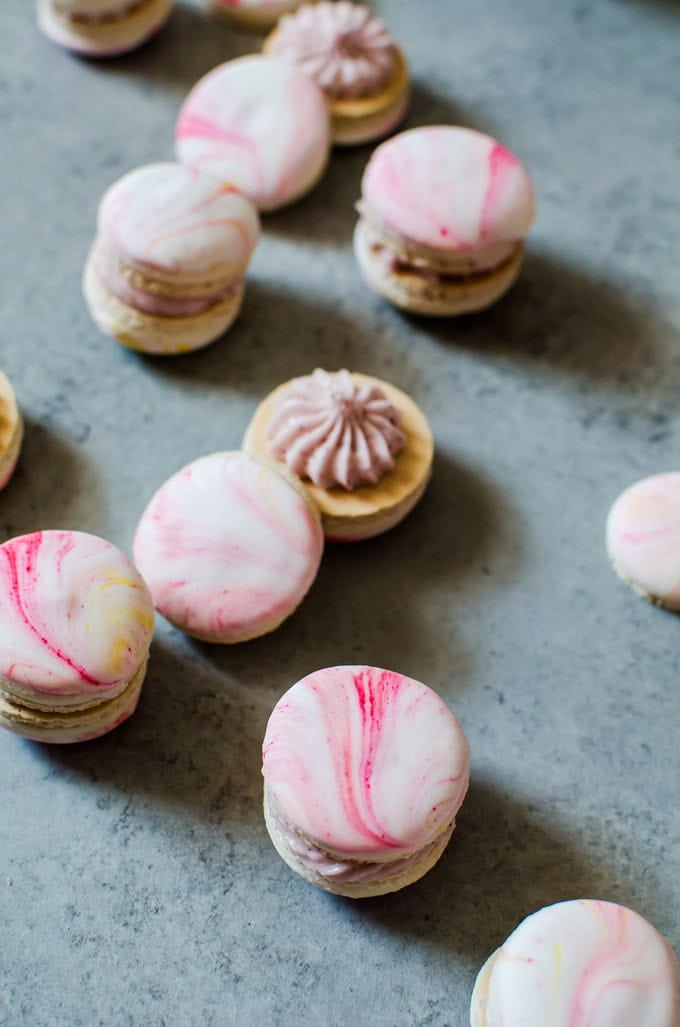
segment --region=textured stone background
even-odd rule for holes
[[[609,570],[601,541],[607,508],[621,489],[645,474],[678,467],[680,368],[678,78],[680,7],[674,0],[389,0],[375,4],[409,54],[415,82],[409,125],[452,121],[492,133],[518,153],[534,173],[540,205],[524,271],[511,296],[487,313],[459,321],[429,322],[403,316],[365,290],[352,257],[353,206],[370,147],[337,153],[317,191],[289,210],[266,218],[241,319],[228,336],[198,355],[161,361],[133,355],[97,334],[80,298],[79,279],[102,189],[132,166],[172,156],[172,130],[180,102],[200,73],[257,45],[189,3],[179,1],[168,28],[146,48],[114,62],[89,64],[59,51],[39,35],[29,0],[1,0],[0,364],[12,378],[27,420],[27,439],[16,479],[0,497],[0,537],[58,525],[93,531],[129,550],[136,521],[148,497],[169,474],[199,454],[236,446],[259,397],[280,381],[318,365],[377,373],[410,392],[430,417],[437,444],[435,475],[423,503],[399,529],[371,543],[328,549],[319,579],[299,612],[274,635],[230,649],[192,643],[160,622],[143,697],[136,718],[106,739],[76,748],[39,747],[7,734],[0,738],[0,1022],[4,1025],[163,1025],[464,1027],[476,969],[519,919],[543,904],[570,896],[595,896],[626,902],[651,919],[679,947],[678,619],[637,599]],[[403,671],[437,688],[460,716],[472,744],[472,782],[453,842],[437,868],[418,884],[395,896],[355,904],[320,893],[292,875],[271,848],[260,816],[260,743],[270,708],[287,686],[317,666],[364,661]]]

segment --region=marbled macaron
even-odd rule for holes
[[[32,740],[56,743],[77,742],[95,738],[115,728],[135,711],[144,678],[154,623],[153,605],[147,587],[128,557],[110,542],[80,531],[49,530],[16,537],[0,546],[0,725]]]
[[[143,166],[124,175],[107,190],[99,206],[97,232],[85,266],[83,290],[92,318],[102,331],[128,347],[148,353],[167,355],[191,351],[213,342],[229,328],[240,311],[244,293],[246,271],[259,236],[259,219],[252,203],[212,176],[177,163],[161,163]]]
[[[680,611],[680,472],[674,471],[649,476],[628,487],[614,502],[608,515],[606,527],[606,544],[608,555],[618,576],[642,596],[654,603],[672,610]]]
[[[11,383],[5,374],[0,370],[0,489],[4,488],[8,483],[14,471],[20,452],[23,435],[23,421]]]
[[[291,687],[279,700],[269,718],[263,748],[264,802],[265,819],[273,845],[289,867],[309,882],[337,894],[355,898],[391,893],[419,879],[438,861],[450,839],[457,814],[467,790],[469,774],[469,746],[460,723],[442,699],[428,686],[398,673],[369,666],[337,666],[313,672]]]
[[[448,316],[481,310],[501,298],[515,281],[522,262],[524,238],[534,218],[535,206],[531,178],[516,156],[494,139],[471,129],[450,126],[431,126],[408,130],[383,143],[373,153],[364,172],[358,222],[354,238],[354,250],[363,277],[371,289],[406,311],[433,316]]]
[[[250,199],[260,210],[271,211],[289,204],[300,198],[316,184],[326,167],[330,146],[329,113],[324,95],[312,80],[288,61],[259,55],[251,55],[226,62],[209,72],[192,89],[182,105],[176,126],[175,145],[178,159],[189,166],[209,172]]]
[[[47,37],[60,46],[86,57],[113,57],[136,48],[160,30],[170,15],[172,8],[172,0],[37,0],[37,12],[38,24]]]
[[[172,624],[190,636],[209,642],[232,643],[255,638],[276,629],[299,605],[315,579],[323,549],[323,535],[317,509],[297,480],[272,464],[236,451],[211,454],[190,463],[165,482],[150,500],[138,524],[134,540],[134,558],[148,584],[157,610]]]
[[[471,1027],[649,1027],[680,1027],[680,966],[667,940],[639,914],[612,902],[581,899],[557,903],[539,910],[521,922],[499,949],[491,955],[477,977],[471,1004]]]

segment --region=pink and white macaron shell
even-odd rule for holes
[[[432,126],[412,129],[399,134],[376,148],[368,164],[362,181],[362,211],[367,217],[408,242],[435,250],[475,253],[493,249],[522,240],[534,219],[535,205],[531,180],[519,160],[493,138],[474,130],[451,126]]]
[[[208,171],[252,200],[259,209],[267,211],[289,204],[311,189],[322,174],[328,160],[330,141],[329,113],[324,95],[313,81],[287,61],[252,54],[218,66],[201,79],[188,95],[180,111],[175,136],[177,159],[190,166]]]
[[[315,671],[290,688],[278,702],[269,719],[263,747],[263,772],[268,793],[289,823],[306,838],[331,853],[358,859],[395,858],[424,848],[450,827],[466,793],[469,774],[469,746],[459,722],[441,698],[424,684],[394,672],[366,666],[341,666]]]
[[[624,491],[613,504],[608,516],[606,528],[606,543],[608,554],[619,576],[636,590],[651,600],[674,610],[680,610],[680,472],[667,472],[648,477],[637,482]]]
[[[572,900],[545,907],[524,920],[483,967],[472,994],[471,1027],[633,1027],[678,1027],[680,1023],[680,967],[668,943],[650,923],[628,908],[609,902],[590,900]]]
[[[259,238],[259,220],[256,211],[249,201],[212,176],[177,163],[168,162],[142,166],[126,174],[111,186],[104,195],[99,208],[98,228],[122,259],[134,264],[182,275],[199,274],[217,266],[222,270],[225,264],[233,264],[235,270],[243,270]]]
[[[146,585],[128,557],[110,542],[80,531],[49,530],[16,537],[0,546],[0,683],[8,693],[31,700],[43,695],[45,708],[82,704],[82,699],[102,700],[121,693],[147,658],[154,622],[153,604]]]
[[[191,636],[211,642],[236,642],[256,637],[276,628],[299,604],[315,580],[323,549],[323,536],[318,513],[299,485],[276,469],[274,465],[239,452],[223,452],[200,458],[179,471],[158,490],[143,514],[134,537],[134,557],[150,588],[156,608],[174,625]]]

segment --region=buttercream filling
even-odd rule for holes
[[[90,14],[72,11],[59,2],[54,2],[54,10],[60,17],[73,24],[94,25],[113,23],[121,20],[125,20],[150,4],[153,0],[133,0],[128,4],[111,11],[94,14]]]
[[[223,287],[208,296],[198,297],[180,297],[171,295],[163,291],[164,284],[150,278],[148,290],[132,283],[129,277],[121,273],[119,264],[104,246],[97,244],[92,256],[94,270],[106,289],[122,303],[142,313],[163,317],[192,317],[200,314],[216,304],[236,295],[241,289],[243,284],[242,280],[238,280]]]
[[[46,713],[67,717],[71,714],[77,714],[98,707],[118,699],[129,689],[137,684],[146,671],[148,656],[145,657],[130,677],[121,682],[113,694],[87,696],[80,693],[49,693],[36,689],[32,691],[21,687],[4,676],[0,674],[0,698],[4,700],[19,712],[24,709],[28,714]]]
[[[511,253],[498,263],[490,267],[473,268],[459,271],[446,271],[434,269],[426,264],[408,260],[393,251],[384,243],[375,238],[370,240],[368,244],[372,253],[378,257],[390,274],[416,276],[431,285],[442,286],[482,280],[493,276],[513,260],[516,247],[512,247]]]
[[[441,834],[422,848],[403,857],[390,860],[373,861],[341,859],[314,845],[307,839],[295,832],[270,800],[268,804],[269,815],[273,826],[279,834],[295,859],[307,869],[331,880],[349,883],[369,883],[398,876],[419,864],[427,861],[431,855],[441,843]],[[442,834],[452,828],[454,821],[445,830]]]

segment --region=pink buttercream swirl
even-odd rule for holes
[[[394,73],[396,59],[394,42],[384,23],[363,6],[344,0],[323,0],[316,4],[305,4],[294,14],[282,17],[271,43],[270,54],[293,60],[332,99],[351,99],[368,97],[378,93],[386,84]]]
[[[347,369],[332,373],[317,368],[311,375],[294,379],[281,397],[274,415],[267,428],[273,455],[299,476],[324,489],[339,486],[351,491],[362,485],[375,485],[394,465],[396,456],[404,449],[406,439],[401,429],[401,413],[392,405],[377,384],[356,385]]]

